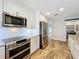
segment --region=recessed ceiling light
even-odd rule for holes
[[[46,15],[50,15],[50,12],[47,12]]]
[[[64,9],[65,8],[60,8],[60,11],[63,11]]]

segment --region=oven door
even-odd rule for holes
[[[30,42],[28,40],[27,42],[23,42],[18,44],[12,44],[6,45],[6,59],[26,59],[30,57]]]

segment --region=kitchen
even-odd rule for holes
[[[71,25],[71,24],[74,24],[74,22],[69,22],[67,23],[67,21],[64,21],[64,20],[67,20],[66,18],[68,18],[71,17],[70,19],[72,20],[73,18],[77,18],[79,15],[76,15],[77,14],[77,12],[73,12],[72,10],[70,14],[69,13],[71,9],[76,10],[76,8],[75,7],[72,8],[71,6],[74,5],[74,3],[76,3],[76,5],[75,6],[77,6],[77,1],[75,2],[73,1],[73,3],[71,3],[71,5],[68,2],[70,1],[65,1],[65,2],[62,2],[65,3],[68,6],[64,6],[64,7],[60,8],[60,6],[58,6],[59,7],[59,10],[58,9],[54,8],[55,7],[57,6],[57,4],[59,2],[55,1],[56,4],[55,4],[55,6],[53,4],[52,7],[53,7],[53,9],[56,9],[56,10],[53,10],[53,12],[50,13],[49,10],[51,9],[51,7],[47,8],[48,10],[46,11],[46,8],[45,9],[43,9],[44,7],[50,6],[53,3],[54,4],[55,3],[50,1],[50,4],[48,3],[48,1],[46,1],[46,4],[45,3],[43,3],[44,1],[36,1],[36,2],[33,2],[33,1],[29,0],[26,1],[25,3],[24,1],[20,0],[19,2],[18,0],[0,0],[0,57],[1,59],[18,59],[19,58],[19,59],[29,59],[30,56],[35,53],[36,51],[38,51],[39,49],[42,49],[42,50],[45,49],[48,45],[50,45],[50,42],[52,42],[51,39],[58,40],[58,41],[63,41],[64,42],[68,41],[68,45],[69,45],[70,50],[73,57],[73,59],[78,59],[79,56],[78,56],[79,54],[77,52],[79,52],[79,50],[78,50],[78,43],[77,40],[75,40],[75,38],[77,38],[77,36],[74,34],[72,35],[72,34],[68,34],[68,35],[66,34],[67,33],[66,30],[68,30],[66,29],[66,25],[69,25],[70,24]],[[61,1],[59,5],[61,5],[62,3]],[[66,9],[64,7],[67,7],[68,9]],[[68,36],[68,39],[66,40],[66,38]],[[78,24],[78,21],[75,21]],[[73,26],[69,26],[73,28]],[[19,20],[20,24],[18,23]],[[64,13],[64,11],[67,13]],[[14,19],[15,21],[12,21]],[[42,7],[40,8],[41,5]],[[50,14],[52,13],[53,15]],[[17,19],[18,21],[15,20]],[[40,6],[38,4],[40,4]],[[43,4],[45,5],[43,6]],[[33,7],[31,7],[33,5]],[[42,8],[43,10],[41,10]],[[14,26],[13,24],[15,24]],[[67,10],[70,9],[70,10]],[[12,53],[15,52],[15,53]],[[68,3],[68,5],[67,4]],[[45,15],[45,14],[47,14]],[[70,15],[72,15],[70,16]],[[64,17],[64,16],[66,16]],[[75,16],[77,16],[75,17]],[[11,17],[9,18],[9,17]],[[54,17],[52,18],[52,17]],[[72,17],[74,17],[72,18]],[[23,19],[21,20],[21,19]],[[68,19],[68,20],[70,20]],[[12,24],[12,23],[14,23]],[[20,25],[18,26],[18,25]],[[77,29],[78,30],[78,28]],[[72,40],[72,39],[74,39]],[[77,51],[75,52],[75,51]],[[34,4],[34,5],[33,4]],[[37,6],[36,6],[37,5]],[[71,8],[70,8],[71,7]],[[50,9],[49,8],[50,8]],[[65,9],[65,10],[64,9]],[[57,10],[58,10],[58,11]],[[65,14],[65,15],[64,14]],[[12,21],[12,22],[11,21]],[[17,25],[18,24],[18,25]],[[78,34],[78,33],[77,34]],[[67,36],[66,35],[67,35]]]
[[[40,47],[39,42],[39,25],[40,21],[45,21],[47,24],[48,21],[49,20],[38,11],[35,11],[30,8],[27,6],[26,6],[15,0],[0,0],[1,3],[0,8],[0,20],[1,18],[0,23],[0,51],[1,49],[0,54],[0,58],[3,59],[7,58],[8,59],[9,58],[9,54],[7,53],[9,53],[8,51],[5,55],[6,50],[12,49],[10,47],[10,46],[14,49],[16,47],[18,46],[16,45],[20,46],[17,44],[13,44],[15,43],[17,43],[15,42],[20,40],[29,41],[30,40],[29,44],[30,42],[30,52],[31,54],[36,51],[36,50],[40,48],[39,45]],[[12,18],[15,17],[15,18],[19,20],[19,18],[21,19],[25,18],[26,19],[26,23],[27,23],[25,27],[25,25],[19,26],[13,26],[9,24],[9,26],[7,23],[11,23],[10,22],[8,19],[10,19],[11,16]],[[4,22],[3,23],[3,18],[7,19],[6,21],[6,23]],[[14,56],[10,58],[13,58],[17,55]],[[5,46],[6,44],[6,48],[5,50]],[[7,57],[4,56],[8,55],[7,56]],[[3,16],[4,14],[4,18]],[[21,16],[22,18],[20,18]],[[17,15],[17,18],[16,17]],[[27,40],[24,40],[25,39]]]

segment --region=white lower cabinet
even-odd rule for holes
[[[31,39],[31,54],[37,50],[38,48],[39,50],[39,36],[37,36],[32,38]]]
[[[5,46],[1,46],[0,49],[0,59],[5,59]]]
[[[79,50],[79,44],[77,44],[76,40],[75,35],[69,35],[68,44],[69,47],[72,55],[73,57],[73,59],[79,59],[79,52],[78,54]]]

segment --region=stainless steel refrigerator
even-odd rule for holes
[[[40,34],[40,49],[45,49],[48,45],[48,23],[43,21],[40,21],[40,32],[39,30]]]

